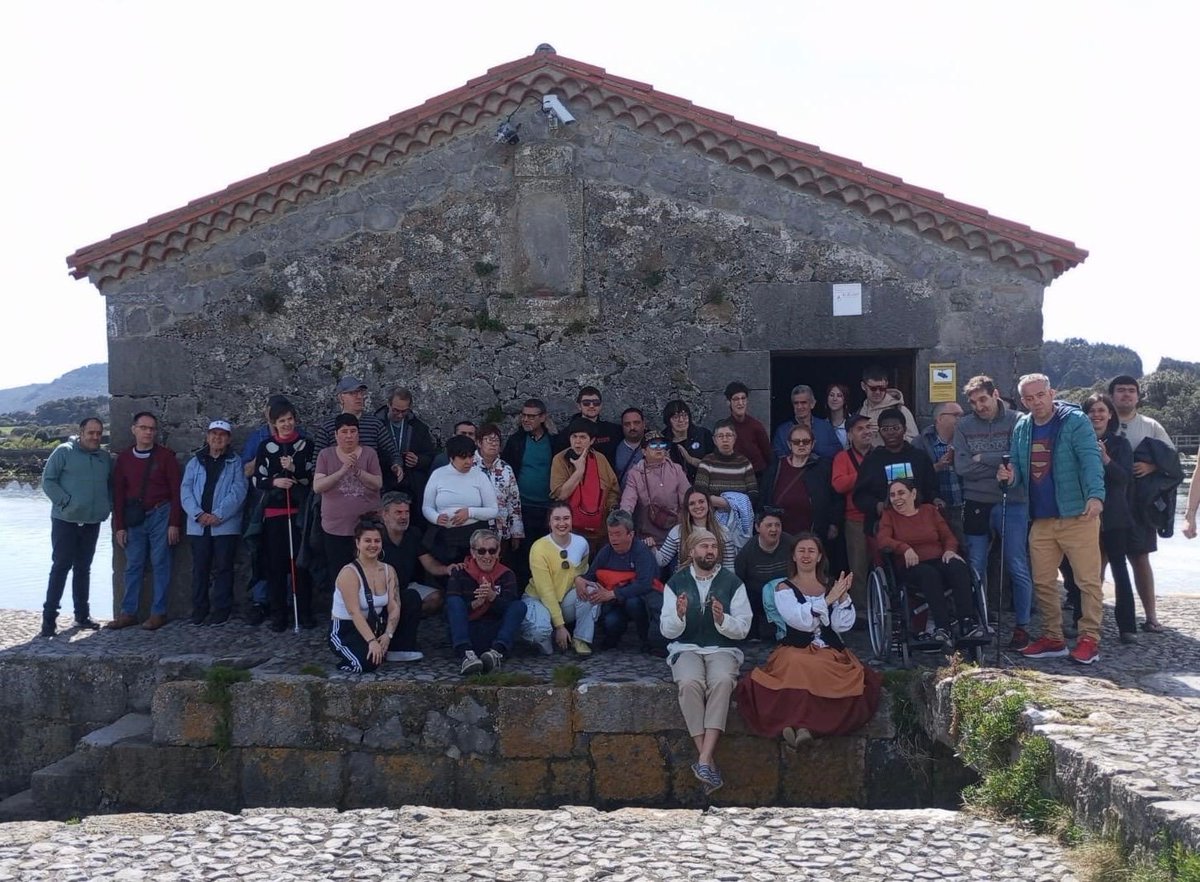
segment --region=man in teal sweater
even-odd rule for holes
[[[1069,657],[1080,664],[1090,664],[1097,659],[1102,615],[1101,558],[1099,542],[1100,518],[1105,498],[1103,468],[1098,443],[1089,418],[1074,405],[1056,401],[1048,376],[1029,373],[1018,382],[1020,398],[1030,412],[1020,417],[1014,428],[1011,443],[1011,465],[999,467],[996,480],[1027,488],[1030,520],[1029,555],[1036,600],[1043,624],[1043,635],[1021,651],[1028,658],[1064,657],[1069,654],[1063,637],[1061,604],[1057,582],[1058,568],[1064,556],[1069,560],[1080,588],[1082,613],[1079,623],[1079,638]]]
[[[52,502],[51,523],[52,564],[43,611],[41,637],[54,637],[57,631],[57,618],[68,572],[72,573],[72,588],[75,626],[92,630],[100,627],[90,617],[90,569],[94,555],[101,523],[108,518],[112,508],[112,460],[108,453],[100,448],[104,425],[99,418],[91,417],[81,421],[79,435],[62,444],[53,451],[46,464],[42,479],[43,490]]]

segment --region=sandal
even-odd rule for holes
[[[1160,634],[1164,633],[1165,629],[1161,624],[1156,622],[1145,621],[1141,623],[1141,630],[1151,633]]]

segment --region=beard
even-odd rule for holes
[[[699,570],[703,572],[711,572],[716,568],[718,560],[716,554],[693,558],[693,565]]]

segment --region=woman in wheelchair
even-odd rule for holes
[[[882,513],[876,535],[877,547],[883,552],[892,551],[898,566],[898,575],[911,590],[921,594],[928,605],[934,624],[934,638],[948,650],[954,649],[953,629],[956,621],[960,638],[964,640],[988,640],[990,636],[985,623],[977,621],[970,568],[958,553],[958,542],[941,513],[932,504],[920,504],[914,482],[909,479],[897,479],[888,484],[889,508]],[[948,590],[952,598],[953,611],[945,596]]]
[[[815,736],[849,734],[869,722],[878,705],[881,683],[880,674],[865,666],[844,646],[840,635],[854,626],[855,610],[848,593],[853,577],[845,572],[831,584],[821,541],[811,533],[802,533],[794,540],[788,578],[770,581],[763,588],[763,602],[768,620],[774,624],[779,643],[763,667],[755,669],[741,679],[736,691],[739,710],[749,728],[763,737],[781,736],[793,748]]]

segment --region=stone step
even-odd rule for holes
[[[61,819],[92,813],[101,808],[101,773],[106,753],[114,746],[125,742],[148,738],[152,727],[151,715],[131,713],[121,717],[113,723],[92,732],[80,740],[74,752],[32,774],[30,793],[37,810],[46,817]]]
[[[18,821],[45,820],[45,816],[33,797],[32,789],[27,789],[0,801],[0,823]]]

